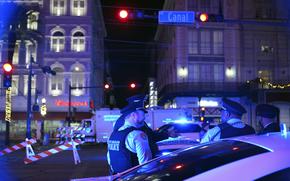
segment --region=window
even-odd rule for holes
[[[214,81],[216,81],[220,82],[224,80],[224,69],[223,65],[214,65]]]
[[[71,79],[71,86],[74,87],[83,87],[85,84],[84,69],[82,65],[78,63],[74,65],[73,64]],[[85,89],[73,89],[72,91],[72,95],[79,96],[84,94],[85,93]]]
[[[72,0],[71,3],[71,12],[73,16],[82,16],[86,15],[87,8],[85,7],[87,7],[86,2],[86,0]]]
[[[12,63],[14,64],[18,64],[19,62],[19,50],[20,42],[18,41],[16,41],[14,50]]]
[[[206,30],[201,30],[189,29],[188,34],[188,53],[194,55],[202,54],[203,55],[219,55],[219,56],[224,54],[224,48],[223,31],[221,30],[212,30],[214,31]]]
[[[210,50],[211,43],[210,38],[210,31],[204,30],[206,31],[201,31],[200,34],[201,41],[200,46],[200,53],[203,54],[209,54],[211,53]]]
[[[199,69],[199,65],[195,64],[190,64],[189,67],[189,80],[192,81],[196,82],[199,81],[199,73],[200,73]]]
[[[201,64],[200,67],[201,80],[207,82],[212,82],[212,74],[213,76],[211,69],[211,65],[205,64]]]
[[[28,14],[27,23],[27,29],[33,30],[37,30],[38,28],[38,24],[39,12],[30,12],[29,16]]]
[[[17,96],[18,95],[19,81],[19,76],[18,75],[14,75],[12,76],[12,80],[11,95],[13,96]]]
[[[25,42],[26,56],[25,62],[26,64],[30,63],[31,55],[36,63],[37,60],[36,55],[36,48],[32,43],[31,41],[27,41]]]
[[[35,95],[36,89],[36,75],[34,75],[33,77],[32,75],[31,84],[31,95]],[[24,78],[24,89],[23,94],[26,95],[28,94],[28,75],[25,75]]]
[[[213,31],[213,54],[218,55],[222,55],[223,53],[223,32],[221,31]]]
[[[65,40],[64,33],[61,32],[61,31],[57,31],[53,33],[51,39],[51,50],[55,52],[60,52],[64,50],[65,46]]]
[[[72,51],[80,52],[85,51],[85,38],[83,33],[79,31],[75,32],[72,36]]]
[[[51,76],[50,78],[50,82],[49,91],[52,96],[58,96],[62,94],[63,92],[64,83],[64,79],[63,72],[64,72],[63,68],[59,67],[55,67],[51,69],[56,72],[56,75],[55,76]]]
[[[198,54],[198,32],[195,30],[191,30],[193,31],[189,31],[188,36],[188,50],[189,54]]]
[[[276,11],[275,13],[276,8],[275,3],[276,5],[276,2],[271,0],[255,0],[256,12],[256,18],[259,19],[274,19],[275,17]]]
[[[52,15],[61,16],[61,15],[65,15],[66,13],[66,0],[51,0],[51,6],[50,10]]]

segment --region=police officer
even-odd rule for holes
[[[176,137],[175,134],[175,130],[171,129],[168,129],[168,133],[167,131],[161,132],[153,131],[144,121],[144,125],[138,129],[146,133],[146,134],[148,137],[149,144],[153,158],[157,156],[159,150],[158,149],[157,142],[169,138],[169,136]],[[144,107],[144,102],[145,102],[147,98],[148,97],[142,94],[138,94],[130,97],[126,99],[129,104],[139,104],[139,105]],[[124,111],[125,109],[122,112],[121,110],[122,115],[118,118],[114,126],[114,130],[117,130],[124,124],[126,115],[126,111]]]
[[[140,129],[144,124],[146,110],[143,108],[143,104],[140,104],[140,102],[132,102],[127,106],[120,111],[126,115],[124,124],[118,130],[114,130],[110,137],[108,141],[108,151],[107,158],[113,174],[121,172],[126,170],[139,164],[145,163],[152,158],[152,154],[150,148],[148,140],[148,136],[142,131]]]
[[[256,112],[257,120],[260,125],[262,130],[257,134],[263,134],[271,132],[279,132],[280,130],[279,124],[278,122],[279,108],[276,107],[272,105],[266,104],[260,104],[256,106]]]
[[[224,138],[251,134],[255,134],[255,130],[250,126],[246,124],[241,121],[242,115],[247,112],[246,111],[244,107],[240,104],[231,100],[224,98],[223,100],[222,98],[221,115],[221,119],[222,123],[215,127],[209,130],[208,131],[204,136],[201,141],[201,143],[203,143],[211,141],[215,141]]]

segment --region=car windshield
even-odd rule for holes
[[[258,146],[243,142],[239,141],[227,140],[223,140],[210,144],[203,144],[199,146],[176,151],[168,155],[159,158],[153,161],[143,165],[135,169],[120,176],[117,180],[182,180],[223,165],[229,163],[248,157],[267,152],[269,152],[269,150],[262,148]]]
[[[172,124],[174,127],[177,133],[186,133],[199,132],[201,129],[199,125],[195,124]]]

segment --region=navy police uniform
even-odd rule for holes
[[[138,129],[141,130],[146,133],[146,134],[148,137],[149,144],[152,154],[153,158],[154,156],[155,158],[158,153],[158,147],[156,143],[157,142],[169,138],[168,134],[164,133],[161,133],[154,131],[144,122],[144,126]],[[144,102],[145,102],[147,98],[148,97],[142,94],[137,94],[139,95],[135,95],[128,98],[126,100],[129,104],[136,103],[136,104],[140,104],[140,106],[144,106]],[[114,126],[114,130],[118,130],[124,123],[125,122],[125,118],[127,115],[126,110],[125,108],[121,110],[122,115],[118,118]]]
[[[255,134],[255,131],[251,126],[247,125],[240,120],[242,119],[236,118],[232,118],[221,124],[209,130],[208,131],[204,136],[201,141],[201,143],[203,143],[211,141],[215,141],[224,138],[251,134]],[[223,99],[222,100],[222,109],[236,115],[241,117],[246,111],[244,107],[240,104],[231,100],[225,98]]]
[[[148,136],[138,127],[129,121],[126,121],[126,117],[131,113],[136,111],[140,111],[147,112],[143,106],[143,102],[136,101],[138,102],[129,102],[128,106],[127,106],[120,111],[124,114],[124,123],[119,129],[114,129],[108,141],[108,151],[107,158],[113,174],[124,171],[132,167],[146,162],[152,159],[152,155],[148,140]]]
[[[270,123],[264,127],[262,125],[262,129],[260,133],[259,131],[259,134],[263,134],[271,132],[280,132],[280,127],[278,122],[275,121],[278,119],[279,112],[279,108],[278,108],[275,106],[267,104],[258,104],[256,108],[256,115],[264,118],[268,118],[273,120],[274,121]]]

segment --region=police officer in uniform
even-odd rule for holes
[[[109,139],[107,143],[108,145],[108,151],[107,158],[113,174],[119,173],[124,171],[139,164],[144,163],[152,159],[152,155],[148,140],[148,136],[142,131],[140,129],[144,124],[146,110],[143,108],[143,104],[140,102],[132,102],[127,106],[120,111],[126,115],[124,124],[117,130],[114,130]]]
[[[266,104],[260,104],[256,106],[256,112],[257,120],[259,123],[262,130],[257,134],[263,134],[271,132],[280,132],[280,127],[278,122],[279,108],[276,107],[272,105]]]
[[[234,101],[224,98],[222,100],[221,115],[221,119],[222,123],[215,127],[209,130],[208,131],[204,136],[201,141],[201,143],[203,143],[211,141],[215,141],[224,138],[251,134],[255,134],[255,130],[250,126],[246,124],[241,121],[242,115],[247,112],[246,111],[244,107],[240,104]]]
[[[158,149],[157,142],[169,138],[169,136],[175,137],[175,130],[171,129],[167,129],[170,131],[168,133],[167,131],[161,132],[153,131],[147,124],[145,121],[144,124],[142,127],[138,128],[147,134],[148,138],[149,144],[153,158],[157,156],[159,150]],[[148,97],[142,94],[138,94],[130,97],[126,99],[129,104],[139,104],[144,107],[144,102],[145,102],[147,98]],[[124,111],[121,111],[122,115],[118,118],[114,126],[114,130],[117,130],[124,124],[126,115],[126,111],[122,110]]]

